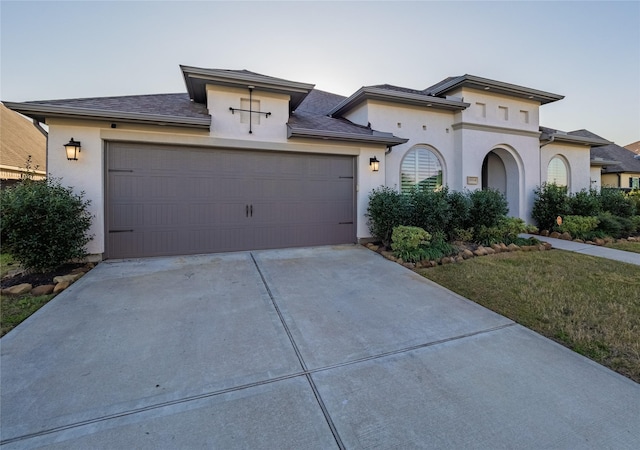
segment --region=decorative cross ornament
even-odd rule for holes
[[[255,86],[248,86],[249,94],[249,109],[243,109],[230,107],[229,109],[234,115],[236,111],[247,112],[249,113],[249,134],[252,134],[252,114],[264,114],[267,119],[272,113],[271,112],[253,111],[252,108],[252,92]]]

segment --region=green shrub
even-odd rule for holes
[[[4,251],[10,252],[27,270],[44,271],[54,269],[75,258],[82,258],[86,255],[85,246],[92,239],[87,234],[91,221],[91,216],[87,210],[90,202],[83,199],[85,193],[74,194],[70,187],[63,187],[58,179],[38,180],[26,179],[16,185],[0,192],[0,205],[1,217],[0,232]]]
[[[443,231],[447,229],[452,217],[451,208],[448,202],[448,191],[446,187],[438,191],[433,191],[422,189],[413,189],[409,195],[412,208],[412,215],[410,223],[414,226],[422,228],[430,232]]]
[[[429,244],[424,249],[424,255],[423,259],[432,260],[437,260],[446,256],[451,256],[457,253],[458,249],[454,246],[448,243],[446,235],[444,232],[440,231],[433,233]]]
[[[600,196],[601,206],[602,211],[609,212],[615,216],[626,218],[633,216],[636,212],[635,201],[631,199],[622,190],[613,188],[602,188]]]
[[[498,191],[491,188],[486,190],[475,190],[469,194],[470,208],[469,207],[468,221],[465,228],[474,227],[474,228],[485,227],[494,227],[508,214],[508,204],[504,195]]]
[[[630,218],[633,228],[632,234],[636,234],[640,233],[640,215],[636,215],[631,218]]]
[[[568,232],[573,238],[584,239],[589,239],[593,236],[593,232],[597,229],[599,222],[597,217],[590,216],[568,215],[563,218],[562,224],[558,227],[558,231],[563,232],[561,233]]]
[[[469,222],[469,215],[471,207],[471,200],[468,191],[464,192],[456,191],[449,191],[447,197],[447,201],[450,207],[451,216],[449,222],[446,227],[446,230],[449,240],[468,240],[466,239],[460,238],[458,231],[467,229],[467,226]]]
[[[599,223],[597,229],[602,235],[610,237],[617,238],[621,237],[623,233],[623,225],[621,222],[620,218],[607,211],[605,211],[597,216]]]
[[[368,226],[372,235],[382,241],[384,245],[389,246],[391,243],[393,228],[400,225],[406,225],[410,223],[410,207],[409,198],[389,187],[381,186],[370,193],[366,216],[368,219]]]
[[[569,205],[566,187],[548,183],[543,183],[542,187],[537,187],[534,191],[535,198],[532,212],[532,216],[539,229],[544,230],[553,230],[556,224],[556,218],[559,216],[565,216],[569,211]]]
[[[589,190],[583,189],[581,191],[571,195],[568,200],[568,214],[575,216],[597,216],[601,211],[601,202],[599,193],[593,189]]]
[[[474,228],[468,228],[465,229],[461,228],[456,228],[448,234],[451,236],[448,240],[452,241],[469,242],[473,241],[474,235]]]
[[[393,229],[391,248],[393,249],[395,256],[401,258],[405,261],[412,262],[419,261],[425,258],[425,249],[431,239],[431,235],[423,229],[419,227],[405,226],[398,226]]]
[[[630,192],[627,195],[628,200],[630,201],[633,206],[635,210],[635,215],[640,215],[640,191],[639,189],[635,189]]]
[[[504,217],[493,227],[482,226],[478,228],[475,237],[475,242],[487,246],[500,243],[510,244],[515,242],[519,239],[518,235],[527,231],[527,226],[522,219],[514,217]]]

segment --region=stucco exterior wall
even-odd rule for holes
[[[453,158],[453,134],[451,128],[453,117],[452,112],[437,110],[426,110],[422,108],[410,106],[400,106],[378,101],[367,101],[365,107],[359,108],[354,116],[351,111],[347,117],[350,121],[357,117],[365,124],[370,123],[372,128],[377,130],[392,133],[401,138],[410,139],[407,143],[395,146],[383,158],[377,157],[385,165],[385,178],[382,182],[387,186],[400,189],[400,171],[401,163],[407,151],[416,145],[420,144],[429,146],[438,154],[443,165],[444,178],[443,183],[451,186],[452,181],[450,171],[447,169]],[[365,110],[369,115],[364,118],[360,117]]]
[[[455,96],[462,97],[466,103],[470,103],[469,107],[460,113],[462,122],[501,127],[538,132],[539,128],[539,113],[540,103],[536,101],[511,97],[486,91],[480,91],[473,89],[463,88],[451,93]]]
[[[207,105],[209,112],[212,117],[211,136],[225,138],[242,138],[252,141],[260,141],[267,140],[283,142],[287,141],[286,124],[289,118],[289,102],[290,98],[288,95],[271,93],[258,90],[254,90],[251,99],[259,102],[259,111],[270,112],[271,116],[267,117],[263,114],[252,114],[252,134],[249,133],[249,123],[241,123],[241,113],[237,111],[233,113],[229,108],[241,108],[241,99],[249,99],[249,89],[244,89],[207,85]]]

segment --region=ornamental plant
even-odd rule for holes
[[[63,187],[59,179],[34,180],[28,177],[19,183],[0,192],[0,233],[4,252],[9,252],[26,269],[34,271],[43,271],[52,270],[71,260],[86,257],[85,245],[93,238],[87,234],[92,218],[88,211],[89,201],[84,199],[84,192],[75,195],[71,187]]]

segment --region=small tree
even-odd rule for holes
[[[538,187],[534,190],[535,198],[532,212],[532,216],[540,230],[551,230],[555,227],[557,217],[566,215],[569,211],[569,204],[566,187],[548,183],[543,183],[542,187]]]
[[[14,186],[0,192],[0,232],[3,247],[27,269],[38,271],[52,270],[73,259],[86,256],[85,246],[92,239],[87,234],[91,221],[91,216],[87,209],[91,201],[84,200],[84,192],[75,195],[70,187],[63,187],[58,179],[36,180],[28,178]]]
[[[408,197],[389,187],[381,186],[370,193],[369,198],[369,202],[366,215],[368,219],[368,226],[370,231],[373,236],[381,240],[387,246],[391,245],[393,228],[400,225],[405,225],[409,223],[410,219],[410,206]]]

